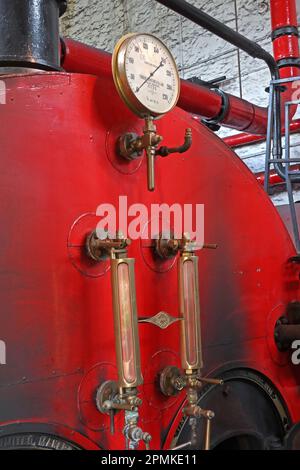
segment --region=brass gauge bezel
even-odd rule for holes
[[[171,111],[176,105],[178,101],[180,93],[180,79],[176,62],[172,54],[164,43],[154,35],[146,33],[129,33],[121,38],[116,45],[112,57],[112,72],[115,85],[120,96],[131,111],[141,118],[145,118],[150,116],[157,119]],[[153,38],[161,44],[167,51],[174,66],[174,70],[176,71],[177,88],[177,95],[173,105],[168,110],[163,113],[159,113],[155,112],[141,103],[131,88],[128,81],[126,71],[125,63],[127,48],[133,37],[137,37],[140,36],[148,36]]]

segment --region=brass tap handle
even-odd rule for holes
[[[212,420],[211,418],[207,418],[206,421],[205,435],[204,442],[204,446],[203,450],[208,451],[210,450],[211,444],[211,430]]]
[[[202,248],[207,249],[217,249],[218,247],[218,245],[216,244],[204,244]]]
[[[197,379],[201,386],[201,383],[216,385],[223,385],[224,383],[225,382],[221,379],[216,379],[208,378],[198,377]]]
[[[103,403],[103,407],[105,411],[106,410],[110,412],[112,410],[116,410],[133,411],[136,409],[136,408],[137,407],[132,404],[124,402],[125,403],[120,403],[109,401],[107,401]]]
[[[110,421],[110,431],[111,435],[114,435],[115,433],[115,412],[112,408],[109,413]]]
[[[210,410],[206,410],[195,404],[189,403],[183,410],[183,414],[188,417],[203,418],[207,419],[209,420],[214,418],[215,416],[214,412]]]

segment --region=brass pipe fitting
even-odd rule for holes
[[[188,417],[204,418],[210,420],[214,418],[215,416],[214,412],[210,410],[205,410],[200,407],[200,406],[192,404],[189,404],[188,406],[183,409],[183,414]]]
[[[145,125],[143,129],[143,136],[138,136],[134,133],[127,133],[119,137],[117,143],[118,155],[129,161],[142,157],[143,151],[145,151],[147,159],[147,170],[148,190],[152,192],[155,188],[155,159],[158,155],[165,157],[172,153],[184,153],[192,146],[192,133],[191,129],[186,129],[184,141],[183,145],[173,148],[169,148],[164,146],[157,149],[157,147],[163,139],[157,132],[153,117],[148,115],[145,119]]]
[[[103,239],[98,237],[96,231],[93,231],[87,236],[86,241],[86,253],[89,257],[95,261],[102,261],[108,258],[117,253],[122,254],[126,254],[128,246],[131,244],[131,240],[129,239],[122,238],[120,234],[114,239],[107,238]]]

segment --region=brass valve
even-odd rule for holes
[[[138,417],[137,413],[133,412],[127,412],[125,419],[125,426],[123,431],[126,441],[126,448],[132,450],[137,449],[140,442],[144,442],[147,451],[149,450],[150,444],[152,437],[148,432],[144,432],[137,424]]]
[[[205,433],[203,448],[205,451],[210,449],[211,422],[215,415],[212,410],[206,410],[202,408],[197,404],[198,400],[198,391],[204,384],[223,385],[223,380],[210,378],[204,378],[199,375],[199,370],[192,371],[190,370],[182,371],[175,366],[168,366],[160,373],[159,382],[161,392],[166,396],[177,396],[182,390],[186,390],[187,398],[187,403],[182,411],[184,416],[188,417],[191,428],[191,440],[187,443],[182,445],[182,447],[187,447],[191,445],[196,445],[197,441],[197,436],[196,429],[197,419],[202,418],[206,420]]]
[[[158,144],[163,140],[163,137],[157,134],[157,130],[155,125],[151,116],[147,116],[145,119],[145,125],[143,129],[143,136],[138,136],[133,133],[128,133],[118,138],[118,149],[119,155],[127,160],[133,160],[142,156],[143,151],[145,151],[147,159],[148,190],[152,192],[155,188],[155,157],[159,155],[165,157],[172,153],[184,153],[192,146],[192,133],[191,129],[186,129],[184,143],[180,147],[170,148],[163,146],[157,149]]]
[[[126,254],[126,251],[132,240],[123,238],[121,233],[117,234],[115,239],[108,238],[102,239],[98,238],[96,231],[92,231],[87,237],[86,242],[86,249],[87,255],[95,261],[101,261],[109,257],[114,257],[114,255],[118,255]]]
[[[181,239],[172,238],[166,238],[160,237],[154,241],[154,245],[153,245],[155,253],[162,259],[167,259],[176,256],[178,252],[185,253],[192,253],[198,250],[203,249],[217,249],[218,245],[216,244],[209,244],[205,243],[202,245],[198,245],[190,239],[189,233],[185,233]]]
[[[209,410],[205,410],[198,406],[197,403],[198,396],[196,391],[191,387],[187,392],[187,397],[188,403],[186,407],[182,410],[184,415],[189,418],[191,429],[191,442],[190,440],[192,446],[197,443],[197,432],[196,430],[197,418],[204,418],[206,421],[204,442],[203,446],[203,450],[210,450],[211,430],[211,422],[215,415],[213,411]]]
[[[194,373],[187,373],[187,371],[184,372],[175,366],[168,366],[164,368],[160,375],[160,389],[162,393],[166,396],[174,396],[183,390],[188,388],[192,389],[197,390],[201,389],[205,384],[218,385],[223,385],[223,380],[203,377],[199,376],[197,371]]]
[[[142,404],[142,400],[137,395],[137,388],[127,389],[119,389],[117,381],[106,381],[101,384],[96,393],[96,406],[101,413],[110,415],[110,430],[113,435],[115,431],[114,419],[116,414],[120,411],[125,411],[125,426],[123,430],[125,436],[125,429],[128,424],[128,416],[135,416],[134,423],[136,425],[138,421],[138,409]],[[133,419],[129,422],[132,423]]]

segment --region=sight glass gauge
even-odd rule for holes
[[[122,37],[116,46],[113,55],[112,63],[113,77],[118,93],[129,108],[140,117],[145,118],[149,116],[156,118],[169,112],[176,104],[179,98],[180,82],[178,71],[174,58],[166,46],[158,39],[152,35],[146,34],[133,33]]]

